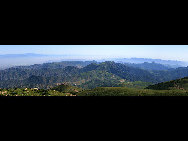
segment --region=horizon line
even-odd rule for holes
[[[138,57],[133,56],[135,57],[125,57],[121,56],[113,57],[112,55],[112,57],[104,55],[87,55],[73,54],[46,54],[32,53],[27,53],[15,54],[11,53],[13,54],[0,54],[0,56],[7,55],[25,55],[29,54],[40,55],[55,56],[104,56],[106,57],[102,58],[96,60],[109,59],[115,59],[119,58],[124,59],[154,59],[158,60],[156,59],[160,60],[171,61],[179,61],[183,62],[181,61],[185,62],[188,62],[188,60],[183,60],[171,59],[167,59],[153,58]],[[85,58],[82,59],[86,60]],[[91,60],[93,60],[92,57]]]

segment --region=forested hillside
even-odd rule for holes
[[[72,85],[76,85],[80,87],[87,88],[93,88],[101,86],[109,86],[107,87],[116,86],[122,86],[125,82],[132,81],[136,81],[155,82],[151,74],[147,71],[140,69],[132,67],[127,66],[119,63],[109,62],[105,62],[99,64],[93,63],[83,67],[68,66],[64,67],[59,65],[59,63],[52,63],[40,65],[34,65],[27,67],[26,66],[22,67],[11,68],[4,70],[0,71],[0,88],[8,88],[25,87],[29,87],[50,88],[54,86],[58,83],[62,83],[67,82]],[[86,62],[89,63],[91,62]]]
[[[150,86],[146,87],[147,89],[162,90],[168,90],[177,89],[184,90],[188,90],[188,77],[184,77],[186,78],[183,78],[175,80],[164,82],[158,84],[152,85],[148,85]]]
[[[86,89],[90,89],[98,87],[121,87],[125,86],[130,87],[145,87],[149,85],[158,83],[186,77],[188,76],[188,67],[176,68],[178,69],[156,70],[146,69],[131,66],[126,64],[117,63],[109,61],[98,63],[94,61],[83,62],[81,61],[66,61],[68,62],[48,63],[38,65],[26,66],[10,68],[5,70],[0,70],[0,88],[26,88],[24,87],[32,88],[36,87],[45,89],[53,87],[60,83],[68,83],[75,86]],[[145,65],[148,66],[148,64]],[[156,66],[156,64],[153,65]]]

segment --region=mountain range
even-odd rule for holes
[[[131,63],[138,64],[147,62],[148,63],[156,63],[164,65],[170,67],[175,68],[179,67],[183,67],[188,66],[188,63],[184,61],[170,60],[155,59],[147,58],[125,58],[121,59],[117,58],[118,59],[113,59],[113,61],[120,63]]]
[[[50,62],[53,63],[51,62],[70,61],[93,61],[90,59],[85,59],[83,58],[88,58],[89,56],[85,57],[87,56],[65,55],[67,54],[61,55],[49,55],[41,54],[28,53],[24,54],[8,54],[0,55],[0,69],[4,69],[17,66],[26,66],[30,65],[39,64]],[[183,61],[169,60],[154,59],[148,58],[110,58],[106,59],[94,59],[98,62],[113,61],[117,63],[136,64],[141,64],[146,62],[148,63],[152,63],[152,62],[163,65],[169,68],[186,67],[188,64],[188,63]],[[73,59],[77,57],[81,59]]]
[[[28,87],[32,88],[35,87],[47,89],[56,86],[57,84],[68,83],[71,85],[77,86],[81,88],[88,89],[99,87],[118,87],[136,85],[148,86],[149,85],[181,78],[188,76],[188,67],[169,68],[160,64],[154,63],[144,63],[139,65],[131,64],[127,64],[117,63],[112,61],[108,61],[100,63],[95,61],[63,61],[61,62],[47,63],[28,66],[22,66],[9,68],[4,70],[0,70],[0,88],[5,88]]]

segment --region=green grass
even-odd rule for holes
[[[43,89],[35,90],[29,88],[25,89],[21,88],[11,89],[0,89],[0,96],[76,96],[74,95],[79,96],[188,96],[188,90],[173,89],[169,90],[159,90],[145,89],[137,88],[119,87],[100,87],[88,90],[78,89],[76,89],[80,91],[76,92],[75,91],[75,87],[71,87],[74,89],[72,89],[69,87],[56,87],[56,90],[52,89],[46,90]],[[57,88],[61,88],[59,91]]]
[[[90,90],[86,90],[77,94],[79,96],[188,96],[188,91],[184,90],[157,90],[141,89],[130,88],[120,87],[99,87],[101,88],[97,88]]]

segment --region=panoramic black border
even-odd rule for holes
[[[92,23],[85,24],[72,22],[72,24],[69,23],[61,24],[43,23],[43,25],[39,27],[32,25],[26,27],[23,25],[14,25],[17,27],[13,28],[12,26],[2,27],[0,34],[0,45],[188,45],[187,32],[187,24],[184,28],[183,24],[179,24],[175,22],[168,23],[162,22],[164,24],[161,24],[156,21],[147,21],[153,23],[147,24],[140,22],[136,22],[133,24],[126,22],[129,24],[117,23],[113,22],[97,24],[96,22],[92,21]]]
[[[83,30],[82,28],[78,29],[72,29],[74,30],[67,29],[59,30],[55,29],[51,31],[47,30],[47,31],[40,29],[40,34],[35,30],[32,29],[24,31],[16,30],[11,34],[6,32],[1,34],[2,35],[0,39],[0,45],[188,45],[188,39],[185,33],[181,33],[178,29],[177,32],[171,32],[171,30],[167,30],[163,28],[161,29],[159,28],[151,30],[152,29],[147,29],[143,28],[139,29],[128,28],[124,31],[123,28],[117,28],[116,30],[100,29],[95,28],[87,29]],[[116,106],[120,104],[139,104],[143,105],[162,104],[162,105],[167,104],[188,104],[188,97],[158,97],[154,96],[150,97],[136,97],[134,96],[130,97],[124,96],[126,97],[0,97],[0,104],[7,104],[16,105],[14,104],[23,105],[62,105],[66,104],[70,105],[74,104],[78,105],[79,104],[84,105],[88,104],[101,105],[111,105]],[[168,32],[163,33],[164,30]]]

